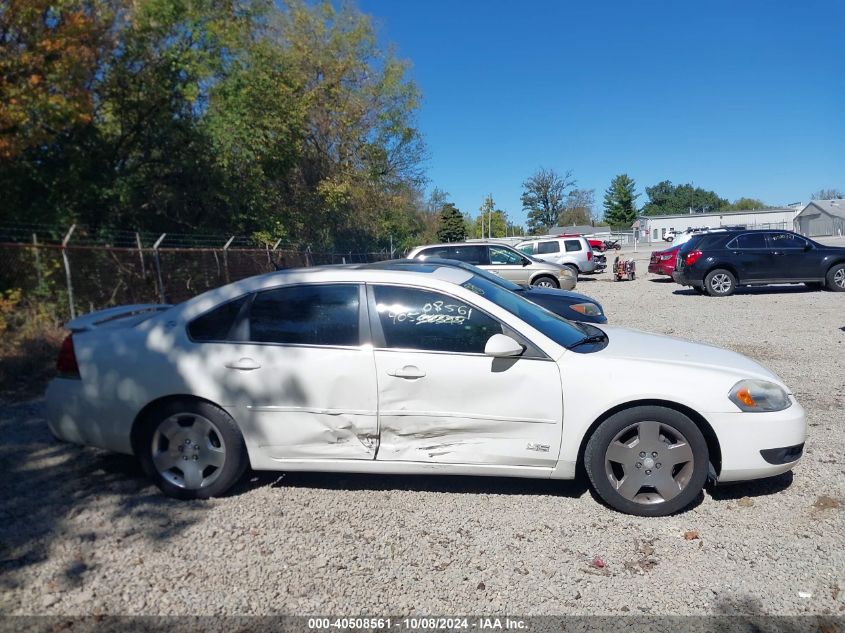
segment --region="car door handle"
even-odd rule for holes
[[[387,371],[387,375],[403,378],[410,379],[423,378],[426,374],[424,371],[413,365],[406,365],[404,367]]]
[[[225,368],[247,371],[254,370],[260,368],[261,364],[251,358],[243,357],[236,361],[232,361],[225,363]]]

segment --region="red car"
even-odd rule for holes
[[[678,253],[681,245],[677,245],[670,248],[652,253],[648,268],[648,272],[663,275],[671,276],[675,266]]]

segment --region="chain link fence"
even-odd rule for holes
[[[164,247],[161,240],[153,246],[143,246],[139,236],[134,247],[86,243],[75,244],[65,237],[62,243],[41,243],[36,234],[28,243],[21,240],[0,242],[0,295],[7,291],[19,291],[22,298],[52,303],[58,320],[64,320],[83,313],[116,305],[139,303],[178,303],[210,289],[247,277],[283,268],[346,263],[367,263],[391,258],[390,252],[346,253],[316,252],[275,247],[231,247],[237,241],[230,239],[224,246],[216,248],[192,247]]]

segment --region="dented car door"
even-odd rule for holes
[[[227,368],[226,389],[237,406],[239,420],[245,427],[245,435],[256,438],[259,447],[272,459],[374,459],[377,446],[377,397],[372,349],[367,342],[369,330],[365,312],[360,309],[363,302],[363,286],[356,284],[305,284],[260,291],[245,309],[248,313],[240,343],[229,346],[222,360]]]
[[[559,366],[539,353],[513,358],[493,358],[483,353],[490,336],[504,332],[503,324],[477,307],[461,299],[433,291],[402,286],[371,285],[368,290],[379,400],[379,448],[376,460],[550,467],[556,464],[561,439],[562,399]]]

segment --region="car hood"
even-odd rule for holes
[[[583,302],[598,303],[596,300],[582,294],[574,292],[556,289],[546,288],[531,287],[521,291],[521,294],[526,297],[533,296],[537,297],[542,296],[564,298],[576,301]]]
[[[682,339],[615,326],[604,326],[600,327],[609,336],[609,345],[595,355],[637,361],[647,363],[672,364],[689,368],[696,367],[724,373],[735,374],[739,379],[754,378],[775,382],[791,392],[775,374],[757,362],[741,354],[715,346],[687,341]]]

